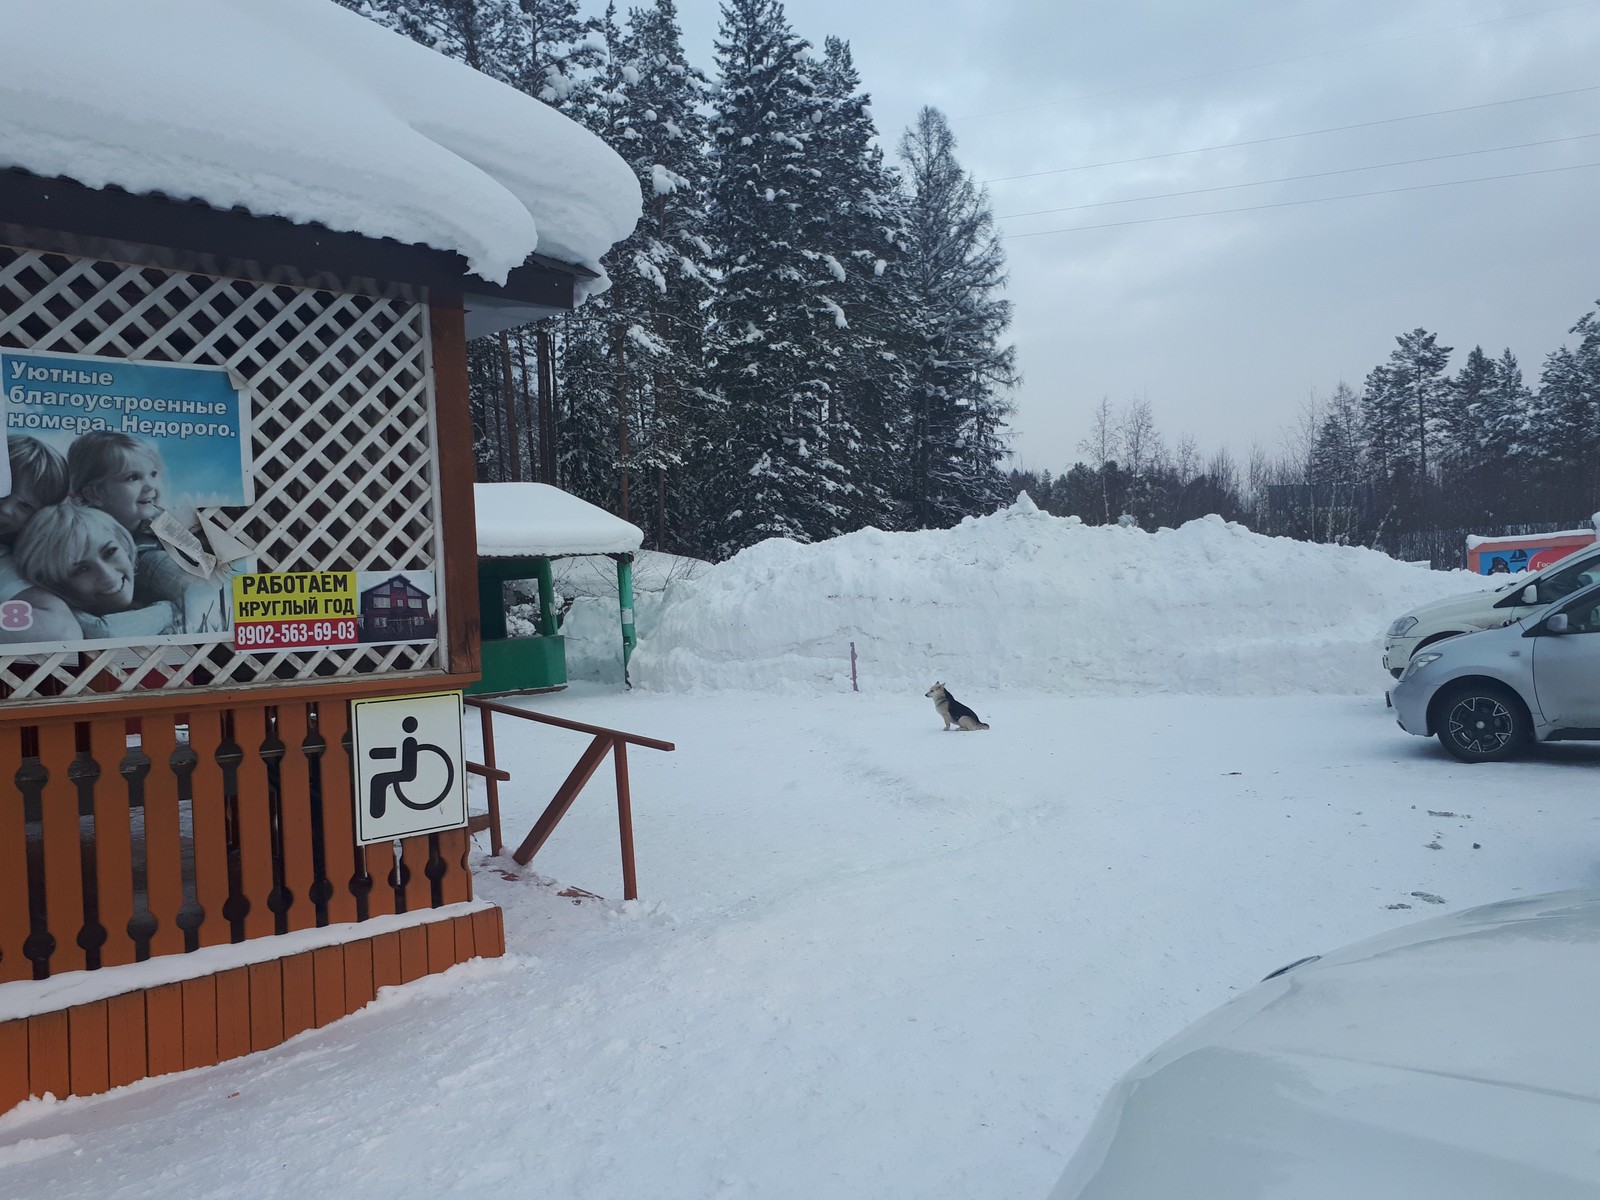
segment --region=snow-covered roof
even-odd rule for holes
[[[536,483],[479,483],[474,485],[478,551],[480,557],[557,556],[587,554],[630,553],[640,548],[644,535],[638,527],[553,486]]]
[[[0,27],[5,30],[6,68],[0,75],[0,167],[206,204],[461,253],[473,274],[499,284],[532,253],[599,271],[599,257],[635,226],[642,201],[633,171],[602,140],[546,105],[325,0],[0,0]]]
[[[1480,547],[1504,545],[1509,546],[1533,544],[1543,540],[1554,539],[1595,539],[1600,536],[1600,512],[1591,517],[1591,527],[1584,529],[1567,530],[1541,534],[1513,535],[1490,537],[1469,534],[1466,538],[1467,549],[1472,550]]]

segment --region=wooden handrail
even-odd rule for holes
[[[467,696],[464,703],[488,711],[595,735],[605,735],[633,744],[665,751],[676,750],[673,743],[613,729],[560,718],[474,697]]]
[[[480,709],[484,764],[469,764],[468,771],[485,779],[489,811],[488,817],[471,828],[490,830],[492,855],[501,852],[498,783],[509,779],[509,774],[496,766],[492,718],[495,713],[594,735],[593,739],[513,856],[518,865],[527,865],[549,837],[606,756],[612,752],[614,759],[625,900],[637,899],[637,889],[631,813],[631,798],[626,753],[627,744],[673,752],[675,744],[618,730],[573,721],[469,696],[464,703]]]

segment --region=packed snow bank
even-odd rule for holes
[[[304,222],[461,253],[480,277],[500,283],[533,252],[600,271],[599,257],[633,230],[642,204],[637,179],[624,161],[592,133],[538,101],[325,0],[72,0],[0,0],[8,53],[0,84],[0,164],[102,188],[111,185]]]
[[[1422,602],[1485,585],[1466,571],[1437,572],[1371,551],[1261,536],[1214,516],[1154,533],[1049,516],[1024,496],[1008,510],[946,530],[891,534],[869,529],[812,546],[771,539],[668,589],[659,611],[640,614],[641,643],[631,662],[634,684],[663,690],[736,689],[795,691],[850,689],[850,645],[856,648],[861,691],[924,690],[937,678],[968,703],[989,689],[1020,688],[1083,694],[1367,694],[1382,686],[1381,633],[1396,615]]]

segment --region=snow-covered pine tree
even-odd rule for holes
[[[599,20],[580,16],[578,0],[514,0],[507,21],[514,73],[510,81],[521,90],[581,121],[591,100],[588,84],[604,58]]]
[[[618,116],[626,145],[622,151],[639,172],[646,203],[638,232],[623,246],[632,252],[642,312],[637,324],[653,350],[644,363],[649,372],[648,403],[640,406],[640,486],[650,499],[640,506],[649,522],[648,534],[663,550],[685,547],[684,531],[700,525],[699,489],[681,468],[695,445],[704,444],[712,414],[702,385],[705,309],[715,282],[709,264],[711,248],[706,238],[707,130],[702,110],[710,90],[705,75],[686,60],[674,0],[658,0],[650,7],[629,11],[630,71],[623,72],[627,104]]]
[[[908,186],[906,274],[920,337],[908,365],[911,381],[902,494],[914,527],[952,526],[964,516],[992,511],[1004,501],[1004,422],[1011,409],[1005,394],[1016,382],[1013,348],[1001,343],[1010,321],[1010,303],[999,296],[1006,279],[1003,257],[986,195],[955,159],[955,139],[940,111],[924,107],[899,144]]]
[[[500,481],[516,479],[515,464],[509,457],[510,443],[507,416],[503,400],[503,365],[498,343],[493,338],[478,338],[467,344],[469,409],[474,433],[474,453],[477,479],[484,481]]]
[[[335,0],[335,2],[498,80],[516,84],[520,71],[516,41],[517,15],[513,0]]]
[[[1362,478],[1360,421],[1359,400],[1349,385],[1341,380],[1330,397],[1317,432],[1309,464],[1310,481],[1316,485],[1336,485],[1355,486]]]
[[[897,174],[886,165],[870,110],[870,96],[863,94],[848,42],[829,36],[816,69],[817,93],[814,143],[809,157],[820,174],[821,193],[807,238],[830,275],[819,283],[818,294],[839,307],[830,339],[839,366],[828,383],[829,399],[823,430],[828,457],[839,464],[848,480],[846,527],[903,528],[896,488],[903,451],[898,439],[908,402],[909,380],[903,351],[911,339],[901,262],[906,242],[903,199]]]
[[[707,343],[708,386],[721,398],[723,421],[708,445],[709,458],[697,464],[707,482],[709,550],[719,558],[773,535],[809,542],[841,532],[848,514],[847,482],[839,464],[828,457],[826,429],[830,393],[841,366],[834,337],[840,308],[828,293],[836,279],[823,255],[833,248],[809,244],[821,190],[820,170],[809,160],[819,100],[807,43],[792,32],[778,0],[724,0],[716,52],[718,74],[712,137],[713,169],[708,227],[722,286],[711,303]]]
[[[1365,378],[1360,402],[1361,422],[1361,437],[1370,476],[1376,481],[1386,480],[1403,454],[1404,435],[1401,426],[1401,405],[1391,366],[1383,364],[1372,369]]]
[[[1589,513],[1600,507],[1600,316],[1590,311],[1569,331],[1580,339],[1576,347],[1563,346],[1548,356],[1544,365],[1531,435],[1541,465],[1540,474],[1544,492],[1562,510]]]
[[[1525,445],[1531,398],[1515,356],[1508,347],[1498,359],[1489,360],[1476,347],[1456,381],[1462,398],[1459,461],[1455,472],[1459,497],[1456,507],[1485,527],[1513,521],[1537,519],[1528,501],[1534,482]]]
[[[1508,346],[1493,363],[1489,383],[1480,394],[1478,406],[1472,411],[1473,426],[1476,434],[1475,451],[1486,459],[1513,463],[1526,455],[1528,426],[1533,399],[1515,355]]]
[[[1386,363],[1374,368],[1366,379],[1362,397],[1362,430],[1372,468],[1380,479],[1402,474],[1419,481],[1437,466],[1443,410],[1453,391],[1453,381],[1444,373],[1451,347],[1438,347],[1436,336],[1420,328],[1396,338],[1397,346]]]
[[[698,111],[706,89],[703,75],[685,60],[673,0],[659,0],[650,7],[631,11],[626,32],[617,26],[613,7],[601,25],[607,53],[593,89],[596,112],[605,114],[601,134],[635,168],[646,201],[636,232],[607,255],[612,288],[586,305],[576,321],[563,366],[569,414],[565,437],[568,485],[580,494],[642,525],[652,546],[677,545],[675,529],[668,535],[668,512],[682,513],[684,482],[677,477],[685,440],[695,435],[700,410],[698,381],[703,303],[712,281],[704,262],[709,248],[703,238],[704,123]]]
[[[1445,415],[1455,387],[1445,370],[1453,348],[1437,344],[1437,335],[1418,328],[1396,338],[1397,347],[1390,355],[1383,401],[1387,408],[1386,417],[1393,431],[1397,458],[1408,464],[1418,479],[1426,479],[1438,466]]]
[[[1475,346],[1467,355],[1440,410],[1438,428],[1438,447],[1437,462],[1439,469],[1452,478],[1462,475],[1478,462],[1479,424],[1485,393],[1492,385],[1494,365],[1479,345]]]

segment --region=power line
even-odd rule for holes
[[[1097,168],[1138,163],[1219,150],[1246,147],[1327,134],[1400,123],[1428,118],[1597,91],[1600,85],[1590,85],[1584,87],[1421,113],[1229,143],[1219,144],[1163,153],[1100,162],[1005,177],[998,177],[980,181],[985,184],[1016,181]]]
[[[1175,198],[1378,170],[1557,144],[1600,137],[1599,132],[1475,150],[1297,175],[1257,181],[1133,197],[997,216],[996,220],[1017,219],[1033,216],[1135,203],[1151,200]]]
[[[1057,229],[1002,235],[1002,240],[1016,239],[1062,233],[1087,231],[1141,224],[1247,212],[1393,194],[1474,183],[1542,175],[1600,167],[1600,162],[1566,166],[1407,186],[1334,196],[1284,201],[1220,210],[1135,219],[1086,226],[1066,227]]]
[[[968,121],[1099,99],[1183,83],[1224,76],[1278,65],[1282,65],[1471,29],[1491,24],[1590,7],[1600,0],[1580,0],[1579,2],[1551,8],[1487,19],[1466,24],[1292,56],[1124,87],[1057,100],[952,118],[951,121]]]

